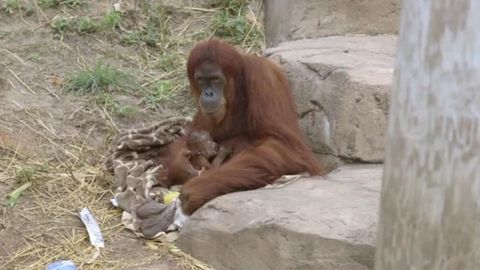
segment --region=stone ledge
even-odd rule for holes
[[[261,189],[222,196],[212,201],[197,211],[181,233],[177,243],[182,250],[220,270],[225,269],[245,270],[280,269],[350,269],[372,269],[373,262],[377,215],[379,205],[382,167],[378,165],[355,165],[341,167],[324,177],[308,178],[300,180],[281,188]]]

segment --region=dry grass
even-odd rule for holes
[[[92,165],[87,158],[92,155],[97,156],[101,154],[85,144],[91,132],[83,140],[67,142],[60,144],[49,129],[40,125],[31,125],[31,119],[21,120],[26,129],[36,130],[38,136],[43,137],[52,150],[53,156],[47,159],[31,159],[4,145],[0,146],[0,182],[9,186],[13,189],[25,183],[32,184],[20,196],[12,208],[4,207],[1,225],[5,228],[22,224],[21,237],[24,241],[19,249],[12,253],[8,245],[1,245],[8,257],[0,258],[0,269],[43,269],[47,264],[57,260],[66,259],[72,260],[81,269],[125,269],[139,265],[138,255],[118,251],[117,246],[108,243],[119,243],[127,238],[134,239],[133,235],[126,232],[119,220],[121,212],[110,205],[109,200],[113,194],[111,190],[112,176],[102,170],[100,164]],[[144,241],[143,247],[150,252],[140,251],[142,264],[161,260],[164,256],[174,258],[177,269],[210,269],[208,266],[183,253],[171,244]],[[79,211],[85,207],[90,209],[99,224],[107,247],[102,249],[99,257],[95,256],[96,250],[89,242],[88,235],[78,216]],[[111,128],[111,134],[116,132]]]
[[[55,119],[51,112],[31,109],[12,100],[15,109],[21,111],[11,119],[3,120],[0,109],[0,195],[6,193],[10,194],[26,183],[26,189],[20,192],[18,198],[5,198],[5,206],[0,209],[0,269],[43,269],[47,264],[60,259],[72,260],[81,269],[125,269],[142,264],[166,259],[177,269],[211,269],[207,266],[183,253],[173,245],[136,239],[134,235],[126,231],[120,222],[121,212],[110,205],[112,176],[102,170],[99,162],[109,141],[121,128],[152,115],[158,119],[158,113],[165,114],[165,105],[177,114],[191,113],[185,69],[186,54],[196,41],[212,36],[221,29],[223,37],[251,52],[259,52],[263,47],[263,36],[259,30],[261,26],[251,7],[242,1],[232,0],[211,8],[158,6],[153,9],[144,8],[120,18],[109,13],[91,15],[81,8],[86,1],[71,1],[83,4],[68,6],[69,1],[8,1],[8,5],[0,6],[0,12],[31,25],[37,20],[43,23],[38,27],[64,27],[53,23],[53,16],[58,13],[67,18],[92,17],[83,24],[102,22],[109,27],[92,28],[88,24],[74,30],[65,27],[61,29],[61,39],[55,43],[67,57],[71,54],[77,53],[73,61],[76,66],[71,73],[65,72],[65,76],[82,86],[86,77],[75,77],[75,73],[84,74],[99,60],[83,53],[76,44],[87,38],[108,46],[123,42],[126,48],[133,47],[136,54],[114,55],[125,63],[117,67],[133,75],[140,84],[137,90],[124,93],[131,99],[141,115],[129,122],[120,116],[119,112],[127,106],[114,100],[116,92],[89,93],[85,96],[69,98],[76,106],[63,121],[83,121],[67,133],[48,121]],[[14,60],[19,66],[10,70],[12,80],[8,80],[8,85],[25,94],[30,94],[37,98],[47,95],[55,97],[55,102],[65,103],[67,93],[60,86],[56,89],[46,86],[38,87],[37,81],[29,81],[28,76],[18,71],[31,61],[42,61],[42,55],[35,53],[28,59],[11,47],[0,50],[1,54]],[[100,226],[106,245],[98,257],[92,260],[96,250],[89,244],[88,235],[78,216],[79,210],[86,207],[91,210]],[[26,144],[20,140],[2,138],[2,128],[20,136],[29,133],[35,138],[32,149],[45,153],[34,153],[19,151]],[[91,144],[98,136],[102,136],[105,145],[99,147]],[[239,25],[244,23],[244,28],[228,37],[228,32]],[[232,7],[242,7],[243,12],[232,12]],[[229,15],[237,19],[232,28]],[[109,84],[123,83],[107,80]],[[87,34],[78,29],[89,29]],[[29,22],[27,16],[36,16]],[[105,54],[107,50],[95,52]]]

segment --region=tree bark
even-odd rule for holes
[[[479,269],[480,265],[480,14],[480,0],[404,0],[398,46],[394,87],[391,100],[385,165],[375,266],[376,270],[402,270],[415,269],[450,270]]]

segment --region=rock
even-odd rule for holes
[[[242,270],[291,269],[314,270],[312,269],[359,270],[372,269],[377,218],[377,213],[379,206],[382,167],[378,165],[357,165],[342,167],[324,177],[302,179],[280,188],[266,188],[250,191],[233,193],[216,198],[197,211],[181,232],[177,244],[183,251],[211,265],[217,270],[228,269]]]
[[[6,80],[5,71],[1,70],[3,71],[0,71],[0,97],[2,97],[2,96],[1,92],[2,94],[5,90],[6,92]]]
[[[398,32],[399,16],[402,0],[371,0],[367,1],[359,0],[298,0],[294,1],[288,0],[265,0],[264,18],[265,32],[267,44],[270,47],[282,42],[291,40],[316,38],[335,35],[356,34],[367,34],[371,35],[382,34],[395,34]]]
[[[328,155],[350,161],[377,162],[383,161],[384,155],[384,138],[387,122],[389,94],[392,82],[396,40],[396,36],[388,35],[380,36],[339,36],[281,43],[276,47],[265,50],[265,55],[278,62],[286,73],[294,92],[301,118],[301,124],[315,152],[322,155]]]

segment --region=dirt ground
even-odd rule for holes
[[[120,221],[121,211],[110,205],[112,176],[102,170],[100,162],[111,139],[120,129],[151,123],[156,120],[174,115],[191,115],[195,108],[189,96],[184,66],[188,51],[196,41],[215,35],[223,36],[251,53],[260,50],[264,43],[261,35],[253,36],[254,31],[262,28],[257,17],[258,4],[243,1],[122,1],[128,3],[118,12],[113,12],[113,1],[61,0],[0,0],[0,200],[0,269],[44,269],[47,264],[60,259],[72,259],[80,269],[211,269],[184,254],[173,245],[139,239],[124,229]],[[84,207],[89,207],[100,225],[106,244],[99,257],[91,261],[94,250],[90,244],[85,229],[77,214]],[[113,80],[84,88],[85,78],[80,76],[83,72],[91,76],[101,74]],[[99,61],[107,70],[92,71]],[[149,268],[131,268],[152,264]],[[17,189],[27,187],[22,193]],[[15,192],[21,195],[15,199]]]

